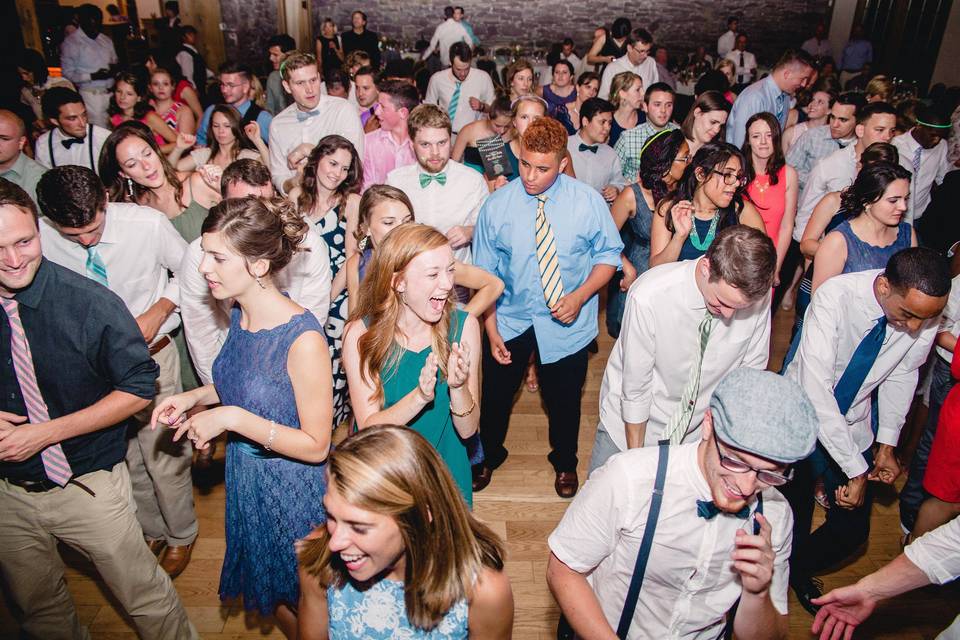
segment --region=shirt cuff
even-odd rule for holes
[[[880,427],[878,431],[876,438],[877,443],[896,447],[899,441],[900,431],[899,429],[886,428]]]
[[[853,478],[861,475],[865,473],[870,469],[865,459],[862,454],[859,454],[842,461],[838,461],[839,465],[848,478]]]
[[[630,401],[623,399],[621,401],[621,414],[625,423],[633,423],[637,424],[649,421],[650,411],[649,402],[641,401]]]

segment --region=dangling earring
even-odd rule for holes
[[[358,247],[361,252],[365,251],[368,245],[370,240],[369,234],[362,237],[358,244]]]
[[[127,184],[127,189],[128,195],[132,198],[134,195],[133,183],[132,179],[128,177],[126,180]]]
[[[255,277],[255,279],[257,283],[261,288],[261,289],[265,289],[266,288],[264,284],[262,282],[260,278],[261,277]]]

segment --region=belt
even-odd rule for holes
[[[46,492],[55,488],[64,488],[54,482],[47,479],[38,480],[12,479],[7,478],[7,482],[11,484],[19,487],[30,493],[37,493]],[[96,497],[95,492],[81,482],[74,478],[69,480],[66,484],[72,484],[94,497]]]
[[[171,341],[168,335],[165,335],[159,339],[149,346],[149,355],[154,356],[167,346],[169,345]]]

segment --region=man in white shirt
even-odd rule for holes
[[[788,504],[775,488],[789,482],[791,464],[809,455],[815,445],[816,415],[802,389],[793,382],[768,371],[740,368],[728,373],[715,389],[704,415],[702,436],[688,444],[637,449],[614,456],[591,476],[547,541],[551,549],[546,580],[571,628],[583,637],[614,638],[614,630],[630,640],[670,638],[722,638],[725,625],[731,624],[737,638],[755,640],[787,637],[788,575],[792,519]],[[642,579],[642,588],[633,606],[628,601],[628,586]],[[727,614],[739,600],[736,614],[729,622]],[[641,554],[646,554],[641,573],[636,573]]]
[[[852,184],[857,175],[860,156],[865,149],[875,142],[890,142],[896,127],[896,110],[885,102],[875,102],[866,105],[858,111],[855,130],[856,143],[848,145],[819,160],[809,174],[806,185],[801,192],[794,229],[793,238],[798,242],[802,239],[803,233],[815,207],[825,194],[844,189]]]
[[[76,86],[82,97],[88,112],[90,122],[101,127],[107,127],[109,122],[107,110],[109,105],[113,78],[118,69],[118,60],[112,39],[101,33],[102,21],[102,12],[96,5],[85,4],[77,9],[81,27],[65,38],[61,47],[62,74]]]
[[[820,460],[809,459],[798,465],[796,481],[784,491],[795,513],[794,553],[791,559],[791,584],[804,608],[815,614],[813,599],[821,595],[811,576],[845,559],[867,539],[872,499],[871,479],[892,485],[901,472],[894,450],[916,389],[919,368],[927,360],[951,286],[947,260],[929,248],[904,249],[891,257],[886,268],[833,276],[817,289],[807,310],[796,355],[786,368],[786,375],[800,383],[813,402],[819,419]],[[829,503],[824,524],[810,534],[815,477],[821,476]],[[871,397],[876,389],[880,407],[875,432]],[[875,441],[879,446],[875,459],[872,448]]]
[[[826,28],[824,22],[818,22],[815,28],[815,32],[814,36],[804,42],[800,47],[814,58],[821,59],[828,58],[832,56],[830,41],[827,37]]]
[[[956,169],[948,160],[948,145],[945,139],[949,136],[951,125],[949,120],[935,110],[924,105],[919,105],[916,114],[917,120],[915,126],[908,131],[893,138],[891,143],[898,148],[900,164],[912,173],[909,203],[906,221],[914,223],[921,218],[930,202],[932,186],[941,184],[947,172]]]
[[[54,124],[54,128],[42,134],[35,143],[34,156],[38,163],[48,169],[59,166],[70,165],[85,166],[97,173],[101,148],[110,132],[88,120],[88,113],[82,97],[76,92],[64,87],[54,87],[46,91],[41,101],[44,115]]]
[[[746,85],[753,82],[756,77],[757,71],[757,66],[756,59],[754,54],[746,50],[748,42],[747,34],[739,33],[736,38],[735,48],[726,54],[725,59],[729,60],[734,63],[735,69],[735,85]]]
[[[181,28],[181,45],[175,59],[181,70],[183,76],[195,89],[202,103],[206,101],[207,93],[207,79],[214,77],[208,68],[204,59],[196,47],[198,32],[196,28],[190,25],[186,25]]]
[[[607,362],[600,394],[600,418],[589,469],[597,469],[614,453],[644,446],[651,446],[668,436],[667,427],[672,429],[674,442],[693,442],[700,437],[700,423],[712,392],[726,373],[735,367],[765,368],[768,360],[770,325],[770,294],[777,258],[772,242],[761,232],[739,224],[719,232],[704,257],[697,260],[672,263],[648,270],[629,288],[620,335]],[[708,340],[701,354],[700,338],[708,323]]]
[[[198,530],[191,475],[192,447],[187,441],[174,442],[170,430],[152,430],[148,424],[153,407],[165,398],[182,391],[179,354],[169,334],[179,326],[180,318],[176,311],[180,301],[179,282],[168,274],[178,271],[187,245],[162,212],[131,203],[107,203],[107,192],[97,175],[85,167],[63,166],[48,171],[38,184],[38,199],[45,217],[39,221],[44,257],[106,286],[122,299],[139,326],[152,358],[159,365],[158,392],[153,404],[135,415],[138,429],[129,435],[127,458],[138,518],[149,546],[160,559],[161,566],[174,578],[187,567]]]
[[[570,154],[577,178],[595,188],[611,204],[626,184],[622,174],[621,162],[615,151],[606,142],[609,138],[615,106],[608,101],[598,98],[590,98],[584,102],[580,109],[580,127],[578,132],[568,138],[567,149]]]
[[[421,104],[412,111],[408,120],[408,129],[418,163],[395,169],[388,174],[386,183],[404,191],[411,200],[417,222],[433,226],[446,235],[458,260],[468,263],[472,261],[470,248],[478,213],[489,192],[482,174],[450,159],[451,143],[450,119],[434,104]]]
[[[425,61],[435,50],[439,53],[442,66],[445,68],[451,65],[450,47],[457,42],[463,42],[472,47],[472,40],[461,22],[463,11],[447,5],[444,9],[445,21],[436,27],[427,49],[423,53],[420,59]]]
[[[232,299],[216,300],[210,293],[209,286],[198,268],[203,255],[200,244],[201,238],[197,238],[186,249],[179,270],[181,298],[180,307],[187,343],[192,361],[203,384],[212,384],[212,365],[224,343],[229,329]],[[326,323],[330,305],[331,273],[328,247],[314,225],[310,226],[302,245],[305,250],[295,253],[290,263],[276,276],[278,288],[299,304],[313,313],[322,326]],[[275,196],[269,172],[258,160],[240,159],[230,164],[224,171],[221,181],[222,194],[225,199],[252,196],[269,199]]]
[[[641,27],[633,30],[626,40],[626,54],[607,65],[603,72],[598,96],[608,100],[613,77],[624,71],[630,71],[642,78],[642,87],[647,87],[659,81],[656,61],[650,55],[653,39],[650,33]]]
[[[466,125],[481,118],[488,105],[492,103],[495,97],[493,82],[487,72],[471,67],[472,54],[469,46],[463,42],[452,45],[449,51],[451,67],[435,73],[431,76],[423,102],[437,105],[447,114],[451,121],[454,136]]]
[[[270,168],[274,184],[281,193],[286,193],[285,182],[294,177],[317,142],[324,136],[334,134],[341,135],[352,143],[362,158],[363,152],[363,130],[357,108],[344,99],[331,96],[322,96],[320,90],[320,77],[315,57],[311,54],[295,53],[286,58],[281,66],[284,89],[293,96],[294,103],[275,116],[270,124]]]
[[[574,43],[572,39],[568,37],[562,41],[560,55],[560,59],[570,62],[574,68],[574,81],[583,70],[583,62],[581,58],[577,56],[574,50]]]
[[[720,59],[724,58],[734,48],[739,24],[738,18],[734,16],[730,16],[727,21],[728,30],[718,38],[717,45],[717,52]]]

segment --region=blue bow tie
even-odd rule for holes
[[[708,501],[696,500],[698,516],[707,520],[711,520],[717,515],[722,512],[714,503],[713,501]],[[750,513],[749,506],[744,506],[740,511],[728,514],[744,520],[747,519]]]
[[[307,120],[312,117],[319,115],[319,110],[315,109],[310,111],[305,112],[298,109],[296,112],[297,122],[303,122]]]

